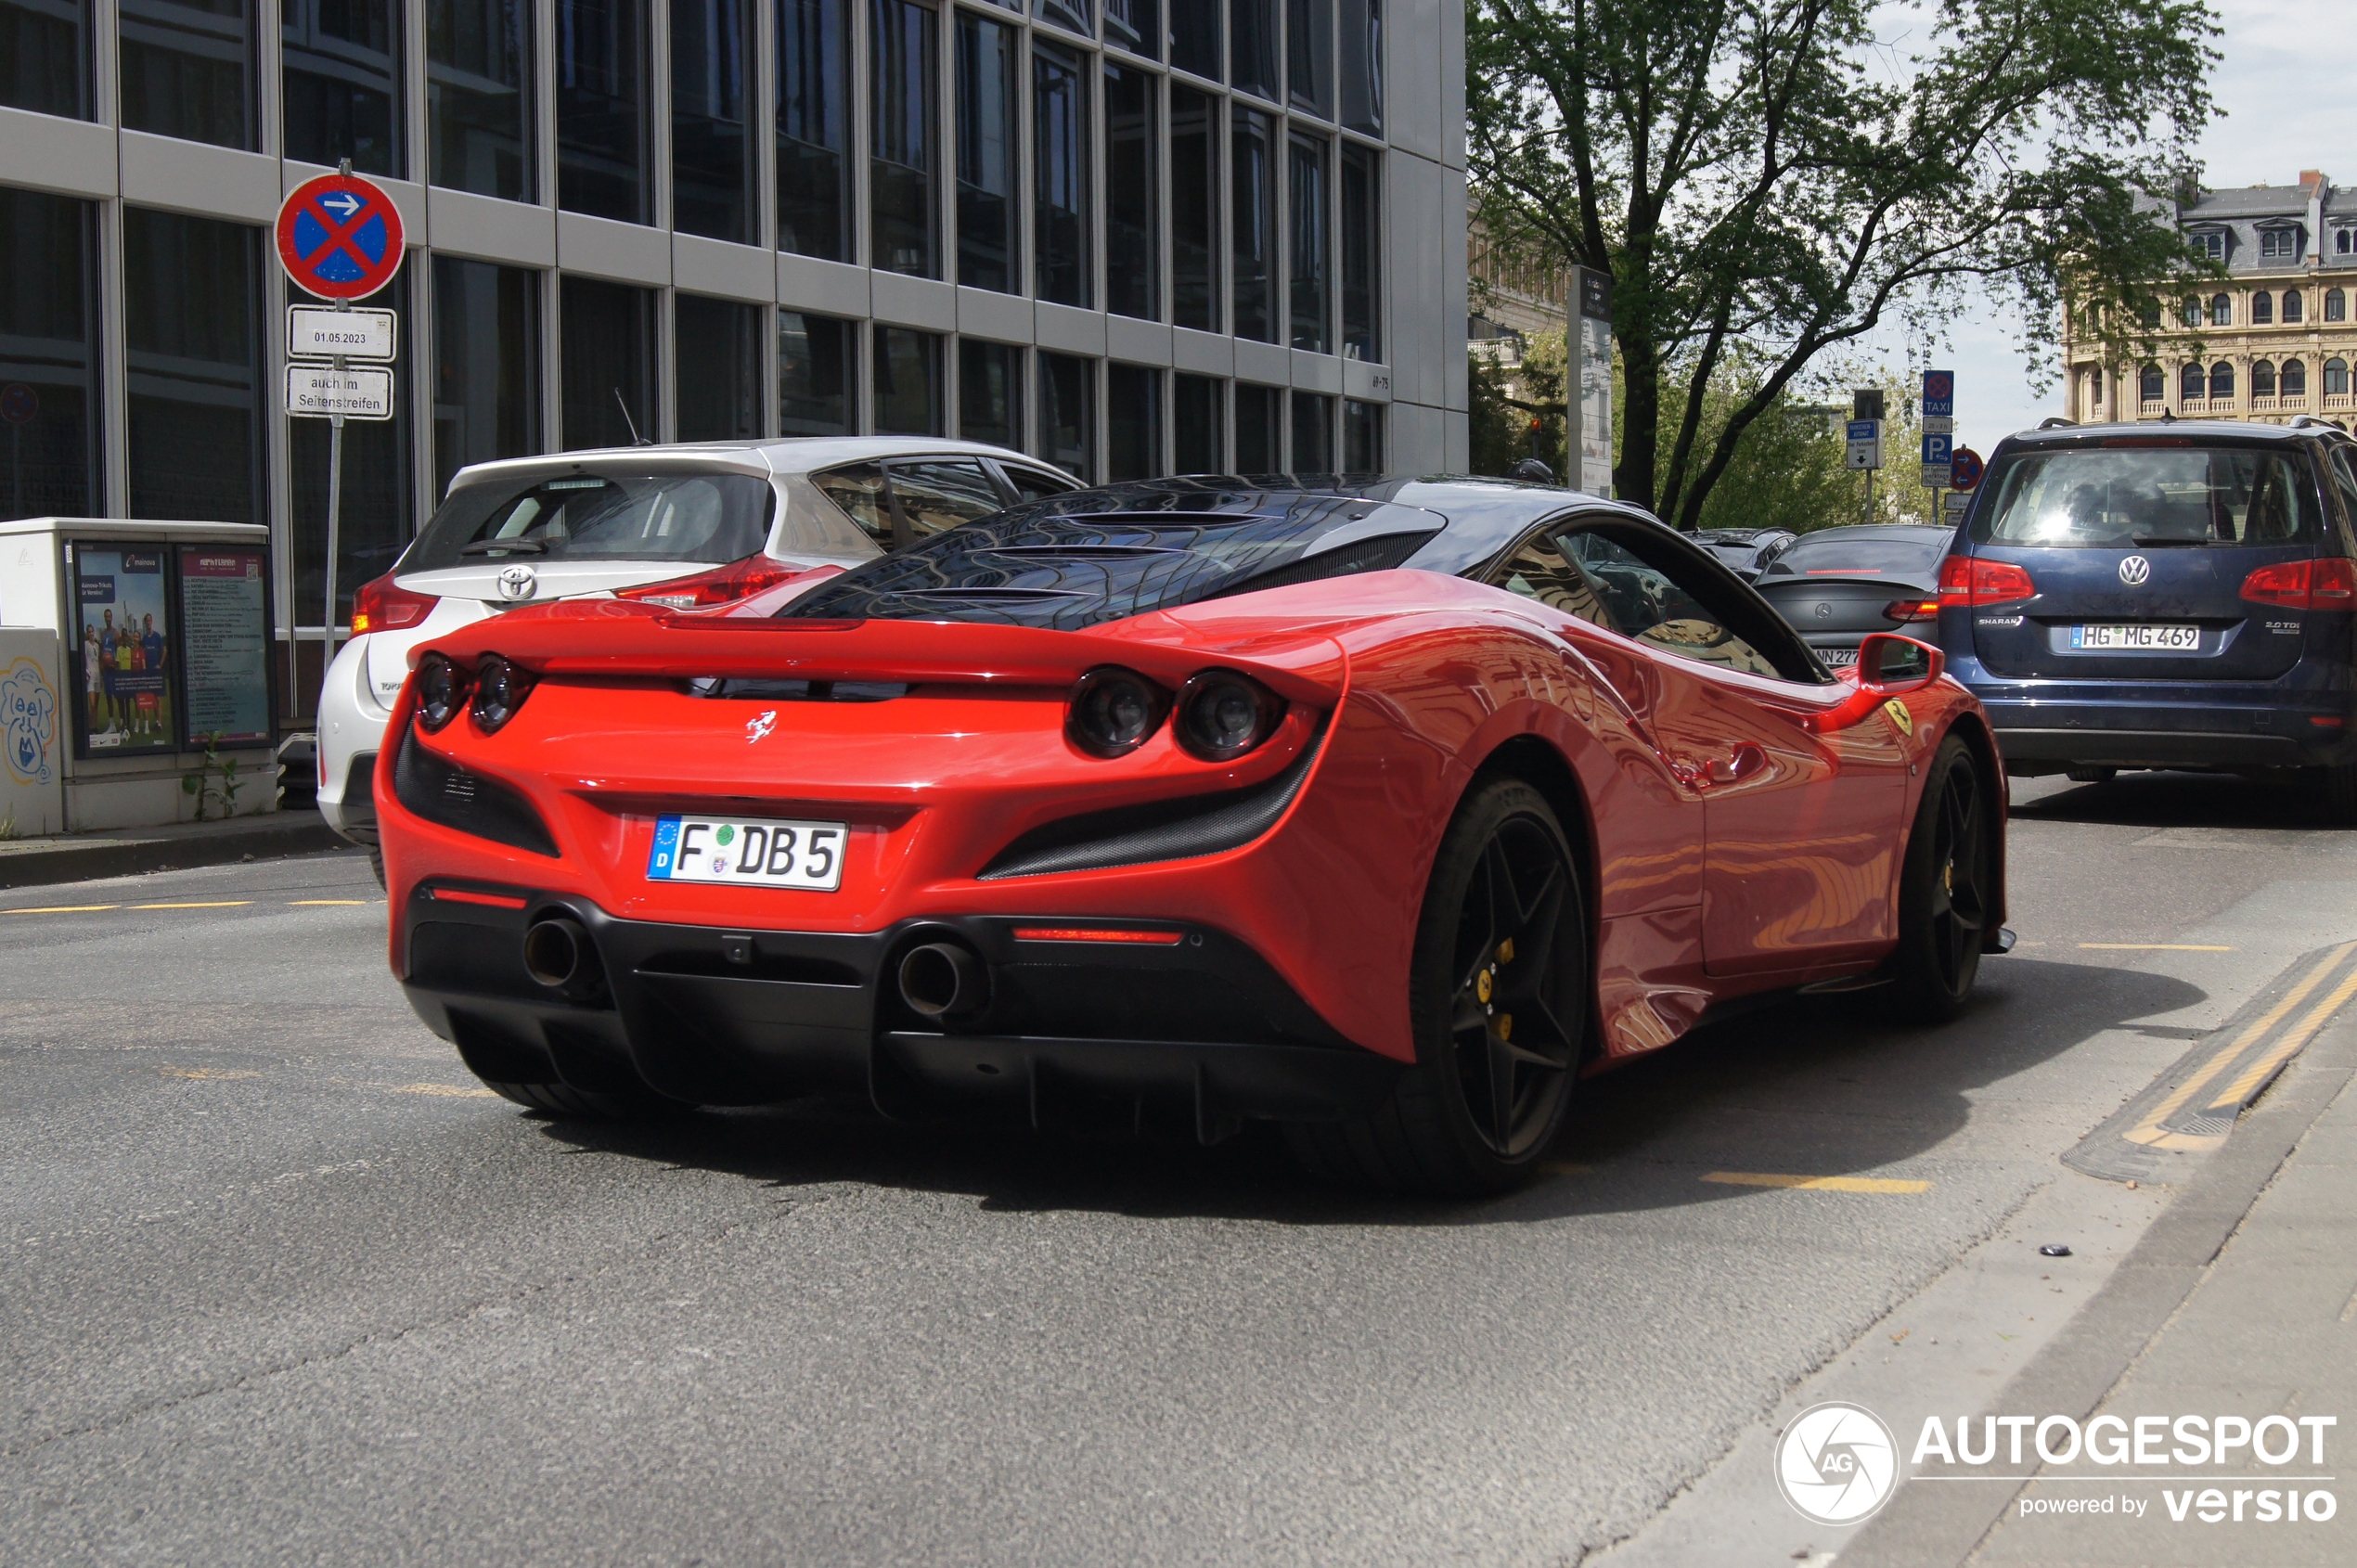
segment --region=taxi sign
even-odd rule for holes
[[[274,231],[283,269],[296,285],[318,298],[351,301],[376,293],[392,280],[402,262],[404,233],[400,213],[390,197],[380,187],[361,176],[331,173],[305,181],[285,198]]]
[[[1951,370],[1926,370],[1922,383],[1922,413],[1926,416],[1940,417],[1953,417],[1954,375]]]

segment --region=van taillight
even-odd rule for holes
[[[2303,610],[2347,610],[2357,608],[2357,564],[2345,558],[2333,557],[2285,562],[2256,569],[2248,575],[2240,589],[2240,598],[2255,602]]]
[[[804,569],[791,566],[763,555],[753,555],[713,570],[659,583],[615,590],[615,597],[680,610],[702,609],[734,602],[800,575]]]
[[[2033,597],[2037,591],[2029,572],[2016,564],[1952,554],[1941,561],[1938,586],[1943,603],[1974,606],[2009,602]]]

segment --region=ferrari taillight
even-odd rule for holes
[[[1066,737],[1077,749],[1101,758],[1116,758],[1134,751],[1158,729],[1170,706],[1169,693],[1150,678],[1124,667],[1108,665],[1088,670],[1075,682],[1068,701],[1065,727]]]
[[[2357,607],[2357,566],[2346,558],[2327,558],[2283,562],[2256,569],[2248,575],[2239,590],[2242,599],[2300,610],[2347,610]]]
[[[535,683],[531,674],[496,653],[486,653],[478,662],[474,676],[471,710],[478,726],[485,734],[495,733],[513,717]]]
[[[2037,591],[2030,574],[2016,564],[1952,554],[1942,560],[1939,572],[1938,591],[1943,603],[1977,607],[2033,598]]]
[[[1182,749],[1204,761],[1225,762],[1245,755],[1273,735],[1287,708],[1284,700],[1255,680],[1231,670],[1213,669],[1198,673],[1188,680],[1178,696],[1175,732]]]
[[[436,597],[415,593],[397,586],[393,574],[389,573],[360,586],[354,594],[350,631],[354,636],[414,625],[421,623],[436,604]]]
[[[417,711],[419,723],[429,734],[443,729],[465,705],[468,698],[468,675],[444,656],[437,652],[426,654],[417,666]]]
[[[679,610],[701,609],[734,602],[800,575],[803,570],[757,553],[713,570],[654,584],[615,590],[615,597]]]

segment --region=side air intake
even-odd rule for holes
[[[553,858],[560,853],[545,823],[526,797],[506,785],[450,765],[426,749],[412,733],[405,733],[395,763],[395,797],[405,809],[436,825]]]

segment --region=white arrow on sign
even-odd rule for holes
[[[331,192],[319,199],[319,205],[336,212],[341,220],[348,223],[354,214],[360,210],[362,204],[358,198],[349,192]]]

